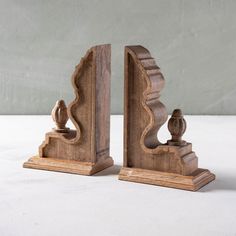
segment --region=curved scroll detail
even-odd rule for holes
[[[91,66],[91,62],[93,54],[92,49],[91,49],[89,50],[88,50],[85,56],[81,58],[81,60],[79,64],[75,67],[75,70],[73,74],[71,79],[72,85],[74,89],[75,97],[74,101],[71,102],[68,106],[68,115],[70,119],[74,125],[76,129],[76,132],[74,132],[75,136],[74,138],[68,137],[66,134],[62,136],[64,141],[68,143],[75,143],[79,142],[81,135],[81,131],[78,118],[76,116],[74,111],[78,109],[80,101],[80,98],[78,80],[81,79],[82,76],[84,71],[87,67],[87,66]]]
[[[127,53],[134,59],[136,65],[140,71],[142,75],[142,79],[146,82],[146,89],[143,91],[141,101],[143,107],[147,113],[149,117],[149,122],[146,126],[143,131],[140,139],[140,143],[142,148],[145,152],[153,152],[153,149],[157,148],[162,143],[158,139],[158,132],[162,125],[166,122],[168,115],[165,106],[161,103],[159,99],[160,95],[160,91],[164,88],[164,78],[161,72],[160,73],[160,68],[156,65],[155,61],[151,56],[150,52],[142,46],[126,46]]]
[[[110,81],[111,69],[110,65],[111,57],[111,47],[109,43],[102,45],[97,45],[88,50],[85,56],[81,59],[80,63],[76,67],[71,79],[74,90],[75,98],[67,108],[63,100],[57,102],[52,113],[52,117],[55,122],[56,126],[51,132],[46,133],[45,139],[39,148],[39,155],[31,158],[24,163],[24,167],[31,168],[57,171],[80,174],[87,175],[91,175],[113,165],[113,161],[110,155],[109,143],[110,125]],[[75,127],[74,131],[66,127],[66,123],[69,117]]]
[[[186,127],[186,123],[179,109],[175,110],[169,122],[168,128],[172,135],[172,139],[163,144],[158,140],[158,132],[161,127],[167,120],[167,112],[165,106],[159,101],[160,93],[164,86],[164,78],[159,68],[150,54],[148,50],[141,46],[127,46],[125,49],[125,82],[124,86],[125,90],[124,111],[124,163],[119,175],[119,179],[128,181],[144,183],[190,190],[196,190],[213,180],[215,176],[207,170],[198,168],[198,159],[196,155],[192,150],[192,144],[184,141],[181,139]]]
[[[81,137],[81,129],[79,123],[80,123],[78,118],[76,114],[79,112],[80,100],[80,92],[79,92],[81,89],[79,85],[79,80],[81,80],[86,69],[87,71],[88,67],[92,67],[93,53],[93,48],[92,48],[87,51],[87,52],[85,56],[81,58],[80,63],[75,67],[75,71],[72,75],[71,80],[73,88],[74,88],[75,98],[68,106],[67,111],[69,118],[72,122],[75,127],[76,130],[70,130],[70,132],[65,133],[61,133],[61,135],[57,138],[59,138],[63,141],[68,144],[74,144],[78,143]],[[46,142],[45,145],[47,144]]]

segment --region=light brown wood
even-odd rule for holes
[[[187,179],[198,171],[198,158],[192,150],[192,144],[182,140],[181,138],[186,128],[186,123],[182,115],[181,109],[175,110],[169,122],[169,128],[172,135],[172,139],[162,145],[158,138],[158,131],[167,119],[167,112],[164,105],[159,99],[161,90],[164,86],[164,78],[159,68],[150,54],[148,50],[141,46],[127,46],[125,49],[125,79],[124,126],[124,166],[119,176],[120,180],[130,180],[130,181],[154,184],[171,187],[168,183],[163,183],[166,181],[153,181],[153,178],[147,177],[147,171],[152,171],[152,175],[163,176],[169,175],[169,179],[174,174],[180,175],[182,180]],[[210,174],[211,178],[204,173],[201,183],[205,184],[213,180],[214,175]],[[127,169],[139,169],[139,176],[137,177],[135,171],[127,171]],[[180,184],[175,183],[175,188],[187,189]],[[189,188],[189,190],[197,190],[197,186]],[[143,172],[145,181],[141,178]]]
[[[27,162],[25,167],[44,170],[61,172],[77,174],[84,175],[92,175],[100,171],[113,165],[113,160],[110,158],[103,158],[99,161],[95,163],[87,162],[82,162],[74,160],[68,160],[52,158],[42,158],[38,156],[37,156],[30,158]]]
[[[167,141],[168,145],[181,146],[186,145],[186,141],[182,140],[182,137],[186,129],[186,122],[184,118],[183,117],[182,111],[179,109],[175,109],[173,112],[171,117],[168,122],[168,127],[170,134],[171,132],[172,139]]]
[[[110,70],[111,50],[110,45],[100,45],[91,48],[81,60],[78,66],[76,66],[75,71],[72,76],[72,83],[76,97],[74,101],[69,104],[67,109],[63,100],[58,101],[52,111],[52,116],[57,128],[46,134],[45,140],[39,148],[39,156],[33,157],[24,163],[24,167],[31,168],[57,171],[87,175],[91,175],[108,167],[113,165],[113,161],[110,155],[109,143],[110,129],[110,84],[111,68]],[[75,130],[66,129],[66,123],[69,117],[75,127]]]
[[[69,128],[66,128],[66,124],[69,118],[67,112],[67,108],[65,104],[64,100],[58,100],[56,103],[54,108],[53,109],[51,114],[54,121],[56,125],[56,128],[53,129],[57,132],[66,133],[64,132],[69,132]]]
[[[176,188],[185,190],[196,191],[211,181],[215,179],[215,178],[214,174],[210,173],[209,170],[201,169],[199,168],[189,176],[186,176],[172,173],[155,171],[135,168],[129,168],[123,167],[120,172],[119,176],[120,180],[123,180],[135,182],[147,184],[157,185],[161,186],[166,187]]]

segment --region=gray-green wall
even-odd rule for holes
[[[70,77],[74,68],[89,47],[96,44],[112,43],[112,113],[118,114],[122,113],[123,105],[123,51],[125,45],[142,44],[148,48],[161,68],[166,80],[166,86],[162,93],[161,99],[166,105],[169,112],[177,107],[183,108],[185,114],[236,114],[236,1],[200,0],[114,0],[50,0],[0,0],[0,114],[49,114],[57,99],[65,99],[67,103],[74,98],[70,82]]]

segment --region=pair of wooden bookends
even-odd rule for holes
[[[167,124],[172,138],[163,144],[158,139],[157,132],[168,118],[166,108],[159,100],[160,92],[164,86],[164,79],[162,73],[147,49],[141,46],[125,46],[125,87],[124,122],[124,162],[118,179],[195,191],[216,178],[209,170],[198,168],[198,158],[192,150],[192,144],[180,139],[186,130],[186,122],[180,109],[175,109]],[[55,122],[56,126],[52,131],[46,134],[46,139],[39,148],[39,156],[32,157],[25,163],[23,167],[87,175],[91,175],[113,165],[113,161],[110,156],[109,143],[110,121],[110,79],[111,71],[110,67],[111,55],[110,45],[93,46],[81,60],[72,77],[72,83],[75,93],[75,99],[67,108],[63,100],[57,101],[56,105],[52,111],[52,117]],[[66,122],[70,118],[77,130],[72,130],[66,127]]]

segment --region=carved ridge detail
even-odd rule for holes
[[[55,105],[52,111],[52,118],[55,123],[55,127],[45,135],[45,139],[39,147],[39,155],[29,159],[23,166],[30,168],[64,172],[87,175],[91,175],[113,165],[113,161],[110,156],[109,149],[110,117],[110,102],[108,98],[110,94],[110,73],[111,47],[108,43],[103,45],[97,45],[89,49],[76,67],[71,77],[71,81],[75,97],[68,107],[63,100],[58,100]],[[71,130],[65,126],[69,118],[75,127]]]
[[[157,139],[158,132],[162,125],[166,122],[168,115],[165,107],[163,103],[161,103],[159,99],[160,95],[160,91],[164,88],[164,78],[161,72],[160,73],[160,68],[156,65],[155,61],[151,56],[148,50],[142,47],[145,53],[140,54],[140,53],[136,46],[127,46],[126,49],[129,55],[135,60],[136,64],[142,73],[143,78],[146,82],[147,86],[146,90],[143,93],[142,105],[148,114],[150,118],[150,122],[148,123],[141,136],[140,143],[143,150],[148,153],[153,153],[153,149],[158,148],[158,146],[163,144]]]
[[[125,79],[124,88],[125,92],[124,109],[124,164],[119,175],[120,180],[151,184],[195,191],[215,179],[215,175],[204,169],[198,168],[198,158],[192,150],[192,144],[182,140],[186,127],[186,122],[180,109],[175,109],[168,123],[168,128],[172,138],[163,144],[158,139],[158,131],[167,120],[167,112],[165,106],[160,101],[160,93],[164,86],[164,78],[159,68],[147,49],[141,46],[127,46],[125,49]]]
[[[76,137],[70,140],[65,136],[62,136],[63,140],[67,142],[68,143],[78,143],[81,136],[81,130],[78,122],[73,115],[73,113],[72,111],[74,106],[75,106],[79,103],[80,99],[80,96],[78,90],[79,88],[76,82],[81,76],[83,72],[83,71],[87,65],[91,66],[89,62],[91,57],[93,56],[92,47],[91,49],[87,51],[86,55],[83,57],[82,57],[80,62],[76,67],[71,79],[73,88],[77,88],[78,89],[74,89],[75,94],[75,98],[68,106],[68,115],[70,119],[74,125],[76,129]]]
[[[76,129],[75,131],[71,129],[70,133],[61,133],[60,136],[55,136],[59,139],[63,140],[65,143],[70,144],[75,144],[79,142],[81,135],[81,129],[78,122],[73,115],[72,111],[74,106],[78,104],[80,100],[80,96],[78,90],[78,86],[76,82],[81,76],[84,70],[87,65],[91,66],[89,62],[90,62],[91,58],[93,55],[93,48],[92,48],[87,51],[87,52],[85,56],[81,58],[80,63],[75,67],[75,71],[73,73],[71,77],[72,87],[73,85],[75,95],[75,99],[68,105],[67,111],[69,118],[72,122]],[[46,134],[46,138],[40,146],[39,149],[39,154],[42,158],[43,156],[43,151],[46,146],[50,144],[50,138]]]

